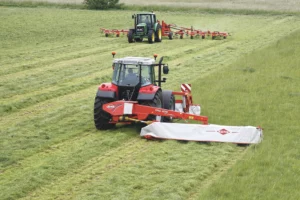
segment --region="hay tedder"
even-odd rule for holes
[[[189,37],[192,39],[197,38],[201,38],[203,39],[211,37],[213,39],[225,39],[230,35],[226,32],[212,31],[206,30],[208,31],[203,31],[199,29],[195,29],[192,25],[190,28],[178,26],[175,24],[168,24],[164,21],[157,20],[155,13],[151,12],[145,12],[136,14],[132,15],[132,17],[134,20],[134,27],[128,30],[123,30],[113,29],[111,30],[103,28],[100,28],[100,31],[105,34],[106,37],[110,36],[114,36],[118,37],[122,34],[127,36],[129,43],[136,42],[142,42],[145,37],[148,41],[148,43],[161,42],[162,40],[162,36],[167,37],[171,40],[174,38],[178,38],[183,39],[185,35],[185,37]]]
[[[169,70],[168,65],[163,63],[163,58],[162,56],[157,64],[155,61],[157,56],[155,53],[154,58],[134,57],[127,57],[113,60],[113,77],[111,83],[102,83],[99,87],[95,98],[94,111],[94,121],[97,129],[102,130],[113,128],[117,124],[145,123],[149,125],[141,129],[141,135],[147,139],[154,138],[183,140],[206,141],[229,142],[246,144],[257,143],[261,140],[262,130],[256,127],[236,127],[213,125],[208,125],[208,117],[200,115],[201,110],[200,105],[193,103],[190,84],[181,84],[181,91],[162,90],[161,83],[166,82],[166,78],[162,78],[162,74],[168,74]],[[181,119],[187,122],[191,120],[200,122],[203,124],[171,123],[175,119]],[[154,72],[158,72],[157,78]]]

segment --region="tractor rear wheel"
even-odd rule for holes
[[[160,25],[158,25],[157,28],[155,35],[155,42],[161,42],[162,40],[162,30]]]
[[[166,90],[164,90],[162,94],[163,98],[163,107],[164,109],[173,110],[174,112],[175,108],[175,98],[173,94],[172,95],[172,91]],[[163,120],[163,122],[172,122],[173,120],[173,118],[171,117],[164,117]]]
[[[149,30],[148,35],[148,43],[152,44],[155,40],[155,34],[153,30]]]
[[[111,115],[103,110],[102,106],[107,103],[111,102],[111,100],[98,97],[95,98],[94,109],[94,120],[96,128],[100,130],[104,130],[113,128],[116,125],[108,122],[111,120]]]
[[[155,95],[153,100],[145,101],[141,102],[142,105],[150,106],[152,107],[163,108],[162,96],[162,92],[161,91],[157,91]],[[149,115],[147,119],[145,120],[155,121],[153,120],[161,122],[163,121],[163,117],[161,116]]]
[[[131,29],[128,33],[128,41],[129,43],[133,43],[134,39],[133,41],[133,32]]]

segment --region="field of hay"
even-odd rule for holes
[[[225,40],[197,39],[192,40],[188,38],[162,41],[151,45],[146,42],[129,44],[126,37],[106,37],[98,31],[100,27],[126,29],[132,26],[131,15],[136,12],[132,10],[91,11],[87,10],[49,8],[45,7],[32,8],[0,6],[0,95],[0,199],[148,199],[296,199],[300,196],[299,191],[300,157],[299,143],[300,61],[300,17],[295,14],[254,14],[250,15],[226,13],[218,14],[180,11],[156,12],[158,18],[182,26],[191,26],[204,30],[215,30],[231,32],[231,36]],[[117,57],[134,56],[143,56],[150,57],[155,53],[164,57],[164,61],[169,64],[170,72],[167,76],[167,82],[162,87],[166,89],[179,90],[180,83],[191,83],[193,90],[193,100],[202,105],[202,114],[208,116],[211,124],[263,126],[264,130],[264,139],[261,144],[247,147],[242,147],[230,144],[165,141],[147,141],[139,137],[140,126],[118,126],[116,130],[100,131],[95,129],[93,119],[94,99],[99,83],[111,81],[111,51],[117,51]]]

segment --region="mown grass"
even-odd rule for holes
[[[233,32],[233,36],[227,40],[191,40],[187,38],[183,40],[165,40],[161,43],[152,45],[145,43],[128,44],[125,37],[118,38],[112,37],[107,38],[98,32],[100,27],[113,28],[129,28],[132,24],[131,17],[132,11],[98,11],[39,8],[0,7],[1,26],[0,39],[0,60],[1,70],[0,89],[1,95],[0,128],[0,191],[2,199],[96,199],[100,197],[104,199],[140,199],[144,198],[155,199],[198,198],[198,191],[204,192],[219,175],[243,156],[245,148],[227,144],[213,144],[181,143],[173,141],[161,142],[147,142],[138,137],[140,127],[130,126],[121,126],[111,131],[98,131],[94,128],[92,111],[95,93],[99,84],[104,81],[109,81],[111,72],[111,51],[117,51],[117,57],[132,56],[150,56],[156,53],[165,57],[165,62],[169,63],[170,71],[167,83],[162,87],[178,90],[181,83],[192,81],[195,102],[201,103],[204,114],[209,116],[211,123],[239,125],[261,125],[266,128],[263,117],[253,118],[252,110],[237,100],[245,89],[227,88],[229,96],[219,97],[218,93],[223,87],[215,82],[220,77],[229,82],[235,78],[228,79],[222,70],[241,57],[274,43],[299,28],[299,18],[292,16],[255,16],[209,15],[181,12],[157,12],[158,17],[180,25],[191,25],[205,29],[215,29]],[[232,70],[238,74],[252,79],[258,70],[251,65]],[[237,107],[229,107],[231,111],[218,115],[224,111],[224,103],[233,102]],[[283,80],[288,81],[290,76],[285,74]],[[211,74],[217,74],[211,79],[206,79]],[[249,102],[256,109],[260,108]]]

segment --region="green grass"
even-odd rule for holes
[[[236,198],[233,188],[239,191],[240,197],[251,198],[247,189],[256,190],[256,198],[289,197],[283,191],[280,197],[276,192],[264,193],[263,188],[270,192],[273,186],[267,184],[278,169],[286,168],[290,163],[292,167],[282,173],[287,179],[278,179],[274,187],[291,191],[297,187],[298,176],[290,177],[298,168],[297,134],[299,114],[299,88],[299,71],[296,67],[299,63],[298,33],[300,22],[298,16],[282,15],[255,15],[207,14],[179,12],[156,12],[159,19],[186,27],[192,24],[197,28],[232,32],[233,35],[226,40],[176,39],[151,45],[144,43],[128,44],[125,36],[119,38],[113,37],[106,38],[99,31],[99,27],[124,29],[132,27],[131,11],[126,10],[114,11],[96,11],[47,8],[0,7],[0,77],[0,191],[2,199],[144,199],[201,199],[220,198]],[[191,82],[193,86],[193,99],[202,105],[203,114],[209,116],[210,123],[229,125],[261,125],[265,130],[265,138],[262,144],[248,148],[227,144],[215,144],[183,143],[172,141],[158,142],[146,141],[139,138],[140,127],[130,126],[119,126],[117,130],[105,131],[96,131],[93,122],[93,104],[97,86],[102,82],[110,82],[111,72],[111,51],[117,51],[117,57],[134,56],[150,56],[154,53],[164,57],[170,68],[167,83],[162,87],[177,90],[181,83]],[[252,184],[247,186],[248,181],[257,181],[260,185]],[[283,164],[276,156],[284,155]],[[297,196],[297,191],[288,193],[293,197]],[[238,181],[234,177],[242,177]],[[291,184],[286,184],[289,178]],[[219,188],[217,193],[214,187]]]
[[[297,31],[286,38],[278,40],[276,43],[262,50],[255,52],[231,65],[227,68],[211,75],[205,78],[205,82],[201,84],[204,103],[209,112],[209,116],[216,116],[210,119],[217,123],[224,124],[252,124],[261,125],[264,129],[264,141],[260,145],[249,148],[241,161],[239,162],[216,182],[206,191],[199,195],[199,199],[297,199],[300,194],[299,189],[300,169],[299,128],[300,110],[299,106],[300,102],[300,72],[299,68],[300,60],[299,56],[300,52],[300,31]],[[209,88],[213,85],[213,93]],[[224,106],[221,111],[220,103]]]

